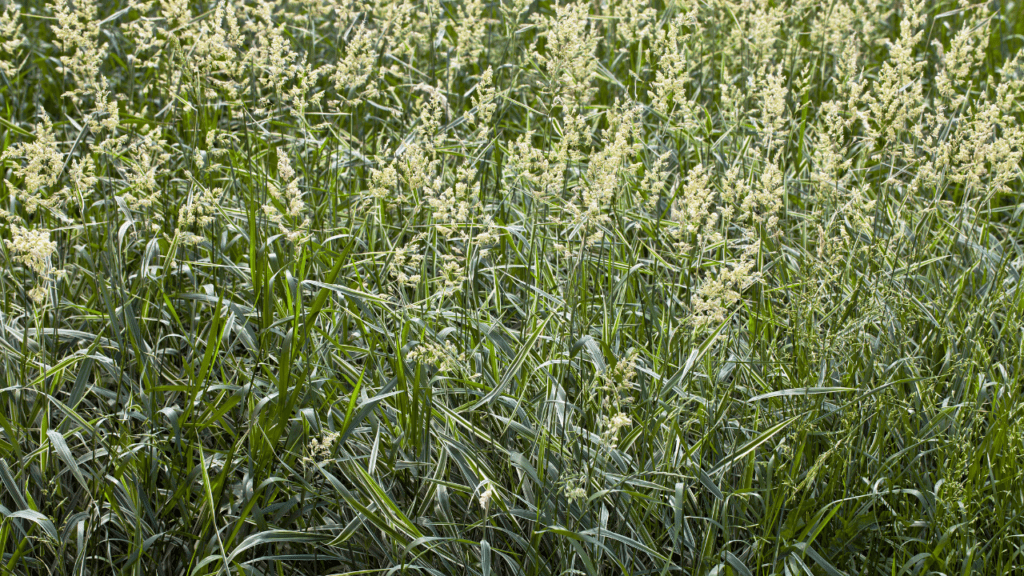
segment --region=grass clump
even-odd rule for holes
[[[0,574],[356,574],[509,575],[628,574],[1001,574],[1024,566],[1024,332],[1022,201],[1024,8],[1017,1],[984,3],[873,0],[643,1],[416,0],[25,1],[0,3],[0,378]]]

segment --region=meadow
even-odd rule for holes
[[[0,575],[700,576],[983,575],[1024,573],[1024,55],[1024,6],[1017,0],[623,0],[0,0]]]

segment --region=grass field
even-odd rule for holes
[[[986,575],[1024,573],[1024,109],[1024,6],[1017,0],[980,3],[914,0],[612,0],[557,4],[548,0],[25,0],[0,2],[0,575],[679,575]]]

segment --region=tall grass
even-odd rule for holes
[[[1024,567],[1024,315],[1021,157],[1024,9],[1017,0],[975,4],[902,0],[755,1],[343,0],[55,0],[0,3],[0,260],[0,515],[0,574],[365,574],[496,575],[1011,574]]]

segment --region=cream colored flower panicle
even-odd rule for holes
[[[443,90],[429,84],[421,83],[414,87],[419,92],[425,93],[426,97],[422,102],[419,114],[422,134],[428,138],[431,145],[435,148],[442,146],[446,135],[444,125],[451,112],[448,99]]]
[[[52,8],[58,25],[51,27],[63,54],[60,58],[68,89],[62,96],[68,98],[77,106],[82,106],[87,102],[91,103],[85,122],[88,128],[94,135],[103,129],[108,133],[95,144],[97,148],[109,150],[116,143],[106,142],[120,123],[118,102],[116,96],[111,93],[109,80],[100,70],[106,56],[109,44],[103,42],[101,24],[95,0],[85,0],[73,2],[69,0],[58,0]]]
[[[533,0],[507,0],[499,3],[501,10],[510,21],[517,23],[519,22],[519,18],[529,9],[533,2]]]
[[[334,65],[330,77],[340,98],[348,98],[353,91],[357,93],[378,71],[376,64],[378,53],[378,46],[383,40],[379,31],[372,28],[366,23],[366,18],[360,15],[356,17],[357,21],[353,22],[345,38],[346,42],[343,56]]]
[[[589,2],[578,2],[556,5],[554,17],[546,20],[538,14],[534,14],[545,33],[547,42],[545,51],[537,57],[550,80],[556,83],[556,97],[566,98],[584,103],[590,100],[593,92],[591,85],[591,77],[596,69],[597,60],[595,54],[599,36],[593,32],[589,19]]]
[[[446,254],[442,255],[441,259],[443,263],[440,270],[439,279],[441,283],[441,289],[436,292],[434,298],[440,298],[460,292],[467,277],[466,264],[465,256],[460,252],[453,254]]]
[[[601,383],[600,389],[604,394],[602,402],[602,410],[607,411],[620,412],[630,406],[633,402],[632,393],[636,378],[636,368],[640,353],[634,350],[624,357],[619,359],[614,366],[603,371],[598,375]]]
[[[749,237],[734,241],[733,249],[738,251],[728,263],[719,267],[715,276],[704,277],[692,298],[692,315],[689,320],[698,330],[712,327],[724,323],[733,306],[740,301],[743,291],[761,280],[761,274],[755,270],[761,246],[759,239]],[[739,242],[747,242],[741,246]]]
[[[883,137],[886,142],[899,141],[899,135],[908,130],[920,139],[922,126],[919,121],[925,105],[923,93],[922,76],[926,61],[914,57],[915,49],[923,37],[925,8],[923,0],[907,2],[905,16],[900,25],[900,35],[897,40],[889,45],[889,60],[882,65],[872,93],[866,95],[865,99],[870,106],[871,117],[874,121],[870,127],[875,137]]]
[[[582,191],[583,205],[582,209],[588,221],[603,222],[607,220],[615,194],[625,175],[634,172],[638,166],[632,162],[642,147],[642,135],[639,120],[639,108],[626,104],[618,107],[609,117],[610,133],[603,146],[590,158],[587,182]]]
[[[480,78],[474,89],[473,103],[475,112],[467,115],[467,120],[476,124],[479,130],[486,131],[489,127],[497,107],[497,98],[493,75],[493,69],[489,66],[480,76]]]
[[[56,252],[57,244],[50,240],[50,231],[43,229],[36,230],[25,228],[16,224],[11,224],[11,239],[6,241],[7,247],[15,261],[23,264],[35,273],[39,278],[38,284],[29,291],[29,295],[36,304],[42,304],[46,297],[46,287],[48,283],[61,275],[61,271],[52,269],[52,256]]]
[[[603,15],[614,23],[615,37],[629,46],[651,35],[653,27],[652,23],[656,18],[657,12],[649,0],[605,0],[601,2]],[[613,39],[610,35],[605,35],[605,42]]]
[[[46,276],[50,268],[50,258],[56,250],[57,244],[50,240],[49,230],[33,230],[15,224],[11,226],[12,239],[6,241],[8,249],[13,253],[15,260],[22,263],[41,276]]]
[[[948,51],[943,50],[941,43],[937,40],[933,41],[939,55],[942,68],[941,73],[937,74],[935,80],[939,95],[950,101],[950,106],[955,108],[961,105],[969,96],[964,93],[959,93],[957,89],[964,90],[974,71],[980,69],[985,56],[985,45],[977,36],[977,27],[963,27],[953,38]]]
[[[692,13],[678,15],[674,20],[670,21],[665,29],[659,29],[653,38],[652,56],[657,58],[657,66],[653,83],[652,108],[670,121],[671,126],[681,128],[695,134],[700,126],[700,106],[687,95],[687,88],[691,81],[688,71],[692,61],[692,48],[693,30],[697,24]]]
[[[41,123],[36,127],[35,140],[28,142],[21,142],[13,144],[0,156],[0,160],[14,159],[13,175],[22,181],[20,186],[10,185],[17,198],[23,202],[26,210],[30,215],[40,207],[49,208],[57,208],[65,198],[59,193],[53,193],[51,189],[59,183],[65,159],[56,139],[50,119],[44,115]]]
[[[771,153],[781,143],[782,137],[781,133],[788,120],[786,102],[788,91],[785,85],[785,79],[779,69],[775,71],[759,75],[756,91],[759,95],[761,100],[760,104],[762,125],[764,132],[763,136],[764,148]]]
[[[682,226],[677,231],[681,240],[695,234],[698,245],[703,245],[709,232],[713,233],[719,217],[715,200],[715,193],[710,181],[712,173],[701,164],[698,164],[686,172],[685,184],[681,189],[679,197],[675,201],[671,218]],[[679,246],[682,251],[688,251],[691,246],[688,244]]]
[[[564,165],[553,166],[545,150],[532,145],[533,132],[522,135],[510,144],[510,150],[507,160],[507,174],[513,175],[515,188],[536,199],[543,199],[549,193],[557,188],[563,177]]]
[[[266,91],[272,91],[280,94],[284,92],[284,86],[298,75],[299,69],[296,63],[298,56],[293,49],[285,33],[285,24],[273,16],[274,3],[264,0],[259,0],[256,5],[254,22],[252,24],[254,35],[254,41],[246,57],[259,73],[257,80],[266,95]]]
[[[422,251],[422,247],[415,243],[411,243],[406,245],[395,248],[392,252],[392,258],[389,267],[389,273],[392,278],[402,286],[416,286],[420,281],[422,275],[418,273],[422,265],[424,258]]]
[[[570,503],[586,499],[588,494],[588,484],[587,479],[583,474],[578,474],[573,477],[568,478],[562,482],[563,486],[562,491]]]
[[[308,218],[300,221],[305,210],[305,206],[299,186],[299,180],[285,151],[282,149],[278,151],[278,177],[276,183],[271,183],[269,189],[270,196],[279,204],[283,206],[283,211],[274,203],[269,203],[263,206],[264,212],[273,224],[277,225],[289,241],[295,242],[303,239],[308,223]]]
[[[100,66],[105,55],[100,42],[100,24],[95,3],[89,1],[73,2],[69,0],[58,0],[52,7],[58,24],[52,27],[56,39],[64,54],[61,58],[61,62],[73,85],[69,93],[75,99],[98,90],[105,84],[100,72]]]
[[[314,463],[321,465],[327,462],[332,457],[335,446],[340,437],[339,433],[328,430],[324,430],[322,439],[314,437],[310,441],[307,447],[308,456],[304,457],[304,462],[312,464]]]
[[[766,234],[773,235],[778,233],[779,213],[782,209],[785,192],[784,175],[779,165],[780,161],[777,154],[774,158],[765,158],[765,165],[756,186],[752,190],[743,200],[741,207],[754,223],[763,224]]]
[[[493,483],[485,479],[481,483],[478,489],[480,493],[478,500],[479,506],[485,510],[489,508],[491,501],[495,494],[495,491]]]
[[[129,143],[123,155],[122,171],[127,186],[124,192],[123,196],[129,208],[133,210],[147,210],[157,205],[161,195],[157,180],[158,173],[171,156],[165,150],[166,142],[149,135],[145,135]]]
[[[433,40],[429,34],[435,33],[439,16],[438,11],[440,7],[438,2],[403,2],[391,0],[367,0],[364,4],[368,7],[373,19],[377,24],[377,29],[389,31],[386,37],[387,49],[395,58],[404,59],[410,57],[419,49],[426,47]]]
[[[231,97],[235,96],[246,75],[245,65],[246,61],[240,57],[244,44],[243,33],[238,22],[239,7],[234,2],[225,0],[217,3],[211,18],[199,20],[197,24],[187,23],[187,29],[195,29],[195,36],[189,48],[182,53],[186,63],[194,66],[201,76],[210,80],[211,85],[207,92],[207,97],[213,97],[215,88],[223,89],[226,96]],[[184,15],[190,16],[186,2]]]
[[[8,2],[0,12],[0,72],[7,76],[11,76],[15,71],[14,65],[16,53],[22,43],[22,25],[20,19],[20,6],[12,2]]]
[[[278,200],[285,204],[287,216],[294,218],[300,215],[305,206],[298,188],[298,180],[295,172],[291,165],[288,155],[278,153],[278,179],[286,185],[276,187],[276,195],[272,192]]]
[[[487,30],[487,24],[484,20],[485,3],[481,0],[465,0],[453,4],[456,18],[451,22],[456,36],[455,57],[452,64],[454,68],[473,65],[485,47],[484,41]]]
[[[671,192],[670,186],[672,185],[670,162],[672,151],[666,151],[655,158],[651,166],[645,172],[640,184],[635,191],[634,206],[641,208],[651,214],[656,210],[659,200],[666,194]]]
[[[699,329],[711,327],[723,323],[729,310],[740,298],[740,294],[732,287],[728,281],[722,278],[704,279],[692,299],[693,305],[693,313],[690,319],[694,326]]]
[[[188,201],[179,209],[178,226],[178,232],[186,243],[195,245],[202,241],[203,237],[191,231],[191,229],[200,230],[210,225],[214,220],[213,215],[216,208],[217,198],[222,190],[218,189],[211,189],[194,182],[195,190],[190,196]]]
[[[382,169],[374,168],[371,169],[370,179],[371,185],[368,192],[370,197],[375,200],[386,203],[401,201],[401,197],[397,189],[398,185],[398,173],[394,162],[392,162]]]
[[[467,359],[452,342],[448,341],[437,343],[426,341],[421,343],[408,353],[406,357],[408,361],[435,366],[441,373],[449,373],[457,371],[464,366]]]
[[[632,425],[632,420],[627,414],[620,412],[610,417],[606,417],[603,422],[604,426],[602,433],[602,438],[608,447],[612,449],[617,448],[619,431]]]
[[[456,227],[471,222],[471,216],[479,211],[479,203],[473,193],[472,183],[476,180],[475,170],[460,165],[456,171],[454,184],[442,190],[436,190],[432,187],[424,187],[424,194],[426,203],[434,217],[434,225],[439,232],[446,237],[450,237],[455,231]]]

